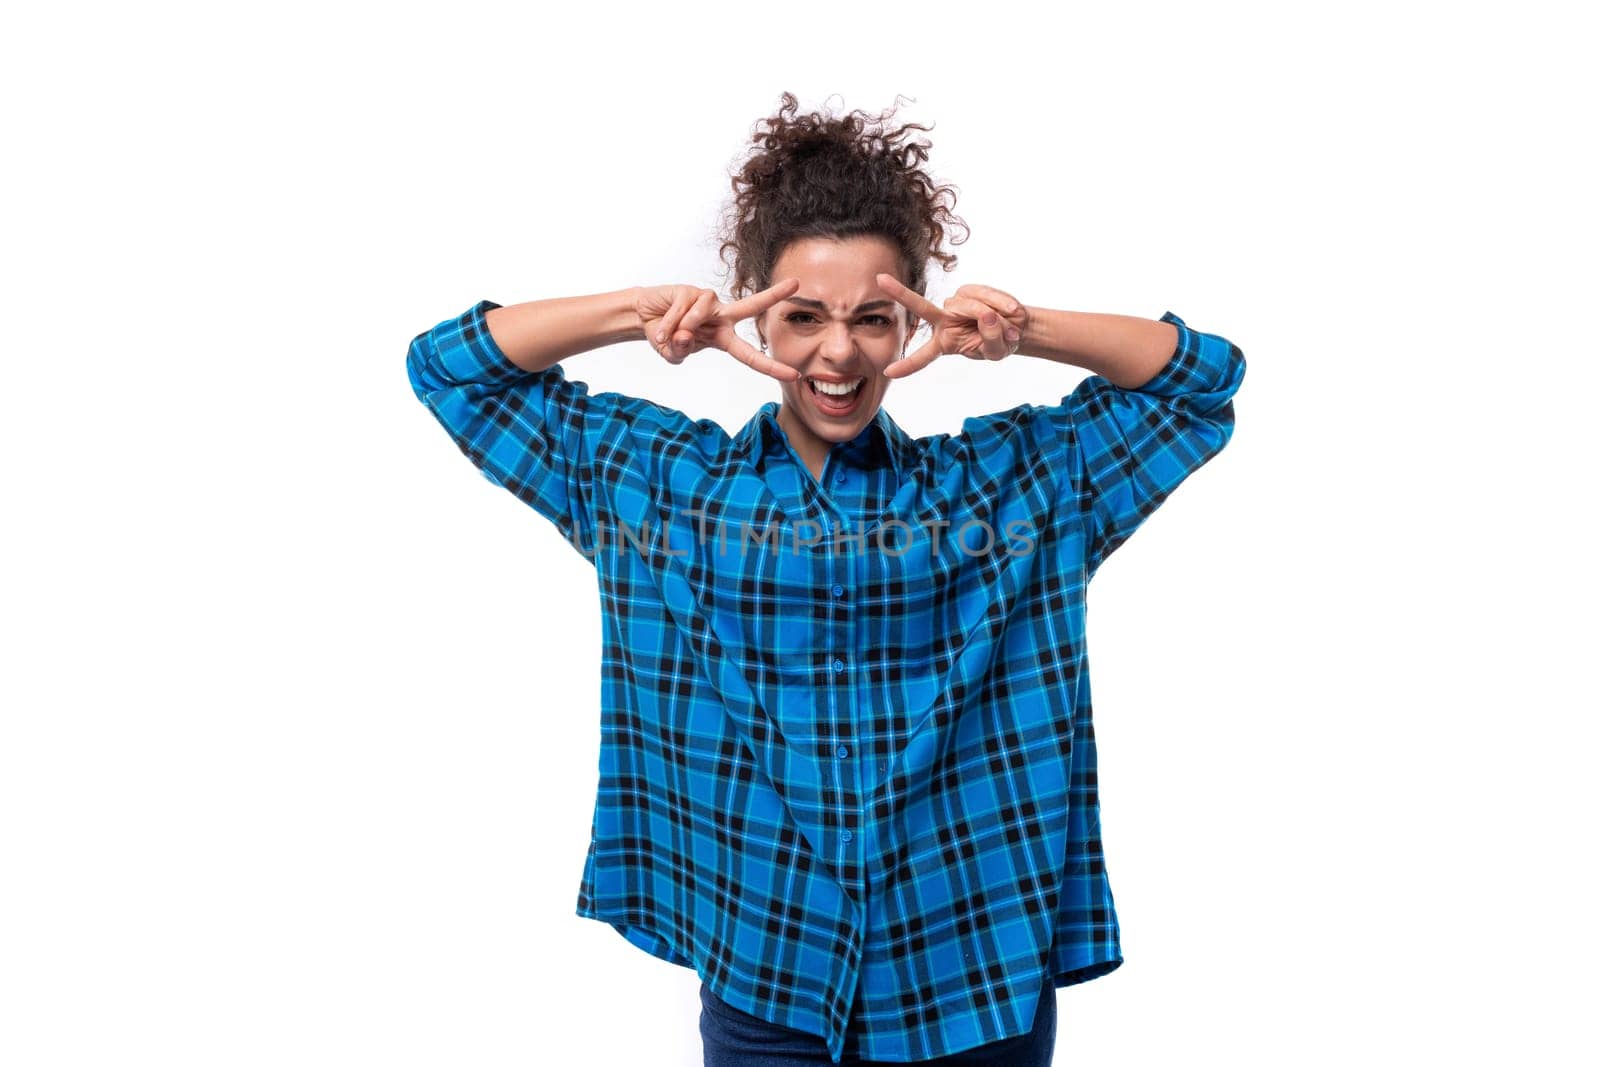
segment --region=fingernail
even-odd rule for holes
[[[1007,328],[1005,335],[1008,340],[1014,342],[1020,338],[1020,331],[1015,328]]]
[[[983,317],[983,325],[993,326],[998,320],[996,315],[992,313],[986,313]]]

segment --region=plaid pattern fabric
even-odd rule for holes
[[[552,521],[597,572],[603,623],[600,781],[576,914],[609,923],[641,950],[694,970],[717,996],[743,1011],[825,1038],[830,1054],[900,1062],[933,1058],[1027,1032],[1040,995],[1106,974],[1122,963],[1117,917],[1103,853],[1085,631],[1085,588],[1096,569],[1183,480],[1228,443],[1245,360],[1226,338],[1191,330],[1168,311],[1180,339],[1167,366],[1137,390],[1090,375],[1056,405],[1026,405],[965,420],[961,433],[909,438],[882,408],[857,438],[833,446],[819,482],[792,452],[769,401],[736,433],[640,398],[591,391],[557,365],[536,375],[512,365],[487,332],[487,300],[415,337],[407,354],[412,388],[478,470]]]

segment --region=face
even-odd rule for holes
[[[879,237],[854,237],[844,240],[808,238],[792,242],[775,262],[772,279],[799,278],[800,284],[794,296],[769,308],[759,320],[771,356],[801,372],[801,381],[783,383],[779,421],[799,455],[817,472],[833,443],[853,439],[877,413],[890,381],[881,372],[904,354],[908,339],[907,312],[876,285],[875,274],[883,272],[904,280],[894,245]],[[853,385],[853,390],[832,396],[841,389]]]

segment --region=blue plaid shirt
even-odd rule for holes
[[[531,374],[510,363],[486,329],[487,300],[415,337],[407,355],[412,388],[478,470],[554,523],[597,572],[603,623],[600,781],[576,914],[609,923],[641,950],[696,971],[713,993],[739,1010],[824,1038],[831,1055],[901,1062],[934,1058],[1028,1032],[1040,995],[1109,973],[1122,962],[1117,918],[1102,848],[1085,632],[1085,588],[1097,568],[1184,479],[1226,446],[1245,360],[1228,339],[1191,330],[1168,311],[1180,339],[1166,367],[1138,389],[1119,388],[1092,374],[1060,401],[967,418],[960,433],[909,438],[882,408],[855,439],[832,446],[819,481],[792,452],[769,401],[736,433],[641,398],[591,391],[559,366]]]

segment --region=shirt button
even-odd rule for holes
[[[848,746],[841,744],[836,748],[836,755],[842,759],[847,757],[849,753]]]
[[[836,486],[843,486],[846,482],[846,475],[842,473],[836,476],[835,483]]]
[[[848,829],[843,829],[840,836],[843,842],[848,842],[852,840],[853,836],[852,832]]]
[[[844,667],[843,659],[835,658],[832,663],[832,668],[835,673],[839,673],[843,671]]]
[[[832,595],[836,598],[842,597],[844,592],[844,587],[840,584],[834,584],[831,589]]]

